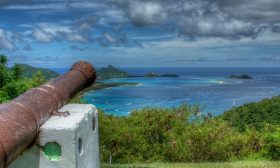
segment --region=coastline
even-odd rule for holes
[[[74,96],[69,102],[70,103],[86,103],[86,100],[83,99],[84,94],[85,94],[89,92],[98,91],[96,90],[101,90],[114,87],[129,86],[137,86],[141,84],[137,82],[119,82],[109,83],[105,83],[98,81],[97,82],[81,91]]]

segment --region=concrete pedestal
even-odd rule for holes
[[[98,116],[96,108],[92,105],[78,104],[70,104],[63,107],[60,111],[69,111],[70,115],[68,117],[58,116],[53,116],[40,128],[40,132],[36,144],[29,148],[10,165],[9,168],[99,168],[99,154],[98,131]]]

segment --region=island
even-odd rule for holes
[[[144,77],[152,77],[150,78],[155,77],[159,77],[159,75],[157,73],[151,72],[146,74],[145,73]]]
[[[253,79],[253,77],[247,74],[243,74],[241,75],[231,75],[227,78],[236,79]]]
[[[158,74],[153,72],[149,72],[151,73],[147,73],[147,74],[143,76],[146,77],[152,77],[150,78],[154,77],[152,78],[159,77],[172,78],[176,78],[180,76],[177,74]]]
[[[97,79],[100,80],[105,80],[115,78],[126,78],[132,75],[130,75],[130,74],[111,65],[106,66],[108,67],[104,67],[97,70]]]
[[[164,74],[158,74],[154,72],[150,72],[144,75],[134,75],[130,74],[127,72],[117,68],[111,65],[106,66],[108,67],[102,67],[104,68],[97,69],[97,80],[102,81],[102,80],[106,80],[116,78],[127,78],[144,77],[154,78],[159,77],[172,78],[176,78],[180,76],[177,74],[168,73]]]

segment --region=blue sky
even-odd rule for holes
[[[0,53],[8,55],[11,64],[15,62],[24,63],[42,67],[67,67],[79,60],[86,60],[99,67],[111,64],[120,67],[178,67],[201,66],[280,66],[280,0],[274,0],[180,0],[0,0]]]

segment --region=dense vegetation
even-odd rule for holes
[[[29,89],[40,85],[43,84],[46,80],[41,71],[36,72],[32,77],[33,78],[27,78],[23,76],[24,70],[23,70],[21,65],[19,64],[15,64],[10,70],[7,66],[8,58],[4,55],[0,55],[0,103],[2,103],[12,99],[16,97]]]
[[[211,161],[209,162],[239,160],[251,158],[252,159],[263,158],[276,160],[280,160],[280,127],[267,125],[265,130],[262,132],[255,131],[254,129],[248,129],[241,132],[230,126],[220,118],[211,118],[210,114],[203,116],[198,115],[199,107],[195,106],[182,105],[175,108],[145,108],[139,111],[133,111],[128,117],[117,117],[100,113],[99,123],[100,133],[100,144],[101,158],[103,162],[122,163],[149,162],[200,162]]]
[[[29,65],[25,64],[16,64],[21,67],[22,71],[22,76],[27,78],[31,78],[37,73],[40,71],[42,74],[47,80],[58,77],[60,75],[56,72],[45,68],[39,68],[33,67]],[[12,70],[13,70],[14,67],[13,67],[11,68],[9,69]]]
[[[243,131],[248,128],[252,128],[257,130],[260,131],[264,130],[266,125],[268,124],[275,125],[280,125],[280,95],[269,99],[265,99],[259,102],[245,104],[245,105],[238,107],[224,113],[221,117],[222,118],[227,121],[228,121],[229,125],[237,128],[241,131]]]
[[[265,99],[259,102],[253,103],[249,103],[226,112],[222,116],[218,117],[226,121],[227,121],[228,125],[237,129],[241,132],[244,132],[248,130],[257,130],[262,137],[263,148],[266,152],[266,157],[276,160],[280,160],[280,96],[276,96],[276,97]]]

